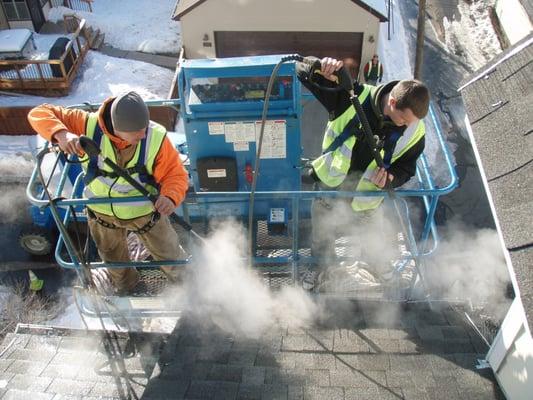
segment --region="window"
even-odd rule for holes
[[[31,20],[28,8],[24,0],[2,0],[6,16],[8,20]]]

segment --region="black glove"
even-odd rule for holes
[[[312,184],[316,183],[319,179],[314,170],[312,167],[308,167],[303,170],[303,173],[301,178],[301,182],[305,184]]]

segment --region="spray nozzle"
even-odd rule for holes
[[[100,155],[100,150],[97,144],[92,139],[85,136],[81,136],[79,139],[81,147],[82,147],[86,154],[87,154],[91,157]]]
[[[323,90],[328,91],[337,91],[344,90],[348,92],[353,91],[353,84],[351,76],[346,68],[342,67],[337,71],[333,74],[336,79],[337,86],[333,88],[319,85],[310,78],[310,83],[318,87]],[[294,55],[289,55],[282,58],[282,62],[289,61],[296,61],[301,62],[310,66],[311,76],[314,74],[318,74],[322,75],[321,69],[322,69],[321,61],[318,58],[310,56],[303,57],[303,56],[296,54],[292,54]]]

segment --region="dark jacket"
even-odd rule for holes
[[[389,118],[384,116],[381,104],[385,95],[391,91],[398,81],[393,81],[371,88],[370,94],[362,105],[374,135],[378,136],[387,145],[387,139],[393,131],[398,131],[403,134],[407,126],[397,127]],[[347,108],[352,106],[349,95],[346,91],[331,92],[322,90],[312,84],[309,80],[311,66],[303,63],[297,63],[296,69],[298,78],[306,88],[308,88],[329,113],[329,119],[332,120],[340,116]],[[411,178],[416,172],[416,161],[424,150],[425,142],[424,137],[392,164],[388,170],[394,177],[392,183],[393,187],[401,186]],[[352,153],[350,171],[359,171],[364,172],[373,159],[372,153],[366,139],[357,140]],[[321,86],[333,87],[337,84],[325,79],[322,75],[314,74],[312,80]],[[354,83],[355,94],[360,94],[363,89],[362,85]],[[354,133],[360,136],[355,130],[360,128],[354,128]]]

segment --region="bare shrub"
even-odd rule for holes
[[[6,333],[13,331],[18,323],[35,324],[39,324],[54,318],[58,313],[60,306],[56,301],[44,296],[38,292],[37,293],[30,291],[21,284],[10,289],[3,308],[0,318],[0,338],[4,337]]]

